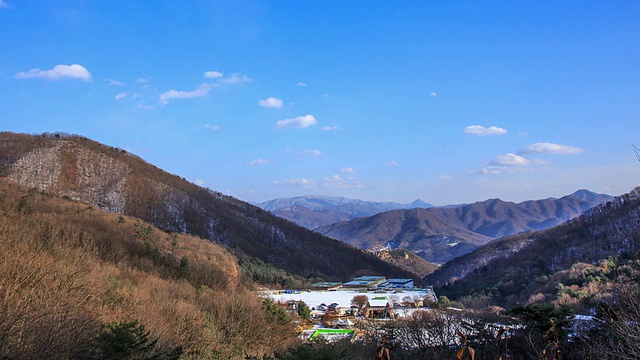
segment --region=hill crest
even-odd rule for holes
[[[370,254],[303,228],[242,201],[196,185],[147,163],[123,150],[103,145],[81,136],[56,137],[6,133],[0,133],[0,175],[23,185],[64,196],[96,206],[103,210],[137,217],[167,231],[190,233],[230,247],[237,254],[259,259],[276,267],[302,276],[344,280],[359,274],[382,274],[411,277],[408,273],[386,263]]]

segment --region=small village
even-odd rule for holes
[[[382,321],[410,316],[415,311],[422,309],[429,303],[437,302],[437,298],[432,288],[415,288],[413,279],[401,278],[387,278],[383,276],[362,276],[345,283],[335,282],[322,282],[313,284],[310,289],[302,290],[270,290],[262,291],[260,296],[271,299],[297,318],[302,339],[311,341],[317,338],[322,338],[329,341],[345,338],[354,339],[356,333],[352,326],[358,321]],[[308,319],[299,316],[301,306],[309,308]]]

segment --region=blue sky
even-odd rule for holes
[[[581,188],[618,196],[640,184],[640,167],[631,144],[640,145],[640,2],[630,1],[224,1],[42,1],[0,0],[0,130],[24,133],[63,132],[78,134],[131,152],[157,166],[199,184],[248,201],[317,194],[381,201],[409,202],[417,198],[440,205],[500,198],[511,201],[563,196]]]

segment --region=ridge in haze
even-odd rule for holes
[[[560,224],[578,216],[589,209],[612,198],[608,195],[596,194],[583,189],[575,193],[558,199],[554,198],[527,201],[516,203],[493,199],[455,207],[436,207],[424,209],[395,210],[378,214],[371,217],[342,222],[320,227],[315,231],[346,242],[362,249],[375,250],[385,248],[410,250],[429,261],[437,263],[444,263],[495,239],[523,232],[546,229]]]
[[[256,204],[261,208],[274,214],[294,222],[311,230],[337,222],[352,220],[357,218],[371,216],[382,212],[399,209],[424,208],[430,208],[434,206],[419,199],[407,204],[392,202],[379,202],[318,195],[306,195],[298,197],[276,199]]]

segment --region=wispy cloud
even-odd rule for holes
[[[154,106],[142,103],[137,103],[135,106],[140,109],[147,110],[152,110],[156,108]]]
[[[313,115],[307,114],[307,115],[298,117],[281,120],[276,123],[276,128],[306,128],[318,124],[317,119]]]
[[[332,175],[334,176],[324,178],[321,184],[322,187],[326,189],[337,189],[363,188],[366,186],[352,177],[344,178],[338,175]]]
[[[268,108],[282,109],[283,107],[283,101],[280,99],[274,97],[270,97],[264,100],[259,100],[258,103],[260,106]]]
[[[340,171],[342,173],[352,173],[352,174],[356,172],[353,168],[349,167],[344,167],[346,168],[341,168]]]
[[[438,96],[437,95],[437,93],[432,91],[432,92],[429,93],[429,96],[434,97]]]
[[[495,162],[494,160],[493,164],[500,165],[527,165],[531,163],[531,161],[521,156],[512,153],[508,153],[508,154],[497,156]]]
[[[210,84],[205,83],[200,85],[197,89],[190,91],[186,91],[170,90],[160,94],[159,97],[159,103],[163,105],[168,104],[170,100],[175,99],[186,99],[199,97],[203,97],[207,96],[211,88]]]
[[[518,152],[524,154],[542,154],[565,155],[575,155],[584,152],[585,150],[579,147],[542,142],[543,143],[536,143],[525,147]]]
[[[0,9],[8,9],[13,7],[11,6],[13,5],[9,4],[3,0],[0,0]]]
[[[201,186],[205,185],[205,182],[204,181],[200,179],[197,179],[193,182],[198,185]]]
[[[393,167],[397,167],[399,164],[395,161],[390,161],[385,164],[387,166]]]
[[[290,179],[281,181],[279,180],[275,180],[272,184],[279,185],[294,185],[309,189],[310,188],[314,188],[316,185],[314,181],[310,179],[303,178],[299,178],[297,179]]]
[[[495,175],[505,173],[514,173],[527,171],[532,165],[543,165],[547,162],[537,159],[532,160],[512,153],[496,156],[494,160],[490,162],[486,167],[481,170],[482,173],[487,174],[493,174]]]
[[[269,163],[271,161],[262,158],[258,158],[260,159],[253,160],[246,162],[246,164],[251,166],[258,165],[264,165]]]
[[[238,73],[234,73],[226,77],[220,77],[218,80],[219,83],[226,85],[238,84],[240,83],[249,82],[253,79],[245,75]]]
[[[213,131],[217,131],[221,129],[222,128],[218,125],[205,124],[204,127],[204,128],[209,129]]]
[[[218,71],[207,71],[202,75],[206,78],[211,79],[215,79],[219,78],[223,76],[223,73],[222,73]]]
[[[151,82],[152,78],[150,77],[145,77],[143,78],[138,78],[137,77],[136,82],[142,84],[147,84]]]
[[[317,156],[321,156],[322,154],[323,153],[319,150],[315,149],[306,149],[302,151],[301,155],[307,157]]]
[[[15,75],[15,79],[26,79],[39,78],[49,80],[58,80],[66,78],[73,79],[78,79],[86,81],[91,80],[91,75],[87,69],[83,66],[78,64],[66,65],[60,64],[49,70],[42,70],[36,67],[25,72],[21,72]]]
[[[307,84],[303,82],[298,82],[296,85],[300,87],[307,87]]]
[[[113,86],[126,86],[126,83],[112,79],[106,78],[108,79],[104,79],[105,83],[106,81],[108,85]]]
[[[338,130],[338,126],[336,125],[332,125],[330,126],[323,126],[322,125],[321,130],[327,132],[334,131]]]
[[[479,125],[471,125],[464,128],[464,133],[479,136],[502,135],[507,133],[506,129],[494,126],[486,127]]]
[[[282,181],[278,180],[274,181],[273,184],[278,185],[289,185],[299,187],[305,189],[338,189],[361,188],[365,188],[364,184],[350,177],[348,178],[343,178],[337,174],[332,176],[326,177],[319,180],[316,180],[304,178],[291,179]]]
[[[171,90],[161,93],[158,98],[159,104],[166,105],[171,99],[186,99],[207,96],[212,88],[216,88],[251,81],[250,77],[238,73],[234,73],[226,77],[221,72],[215,71],[208,71],[203,73],[204,78],[214,80],[211,82],[206,82],[200,85],[194,90],[189,91]],[[149,78],[140,78],[135,81],[145,84],[145,88]]]
[[[122,92],[120,93],[119,93],[113,98],[117,101],[122,99],[126,97],[127,95],[127,93],[126,92]]]

